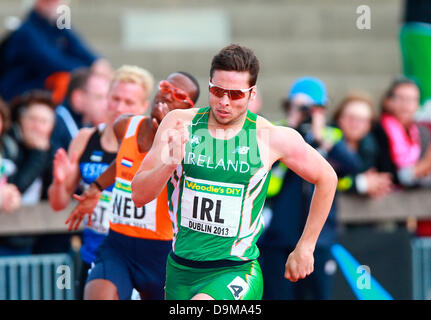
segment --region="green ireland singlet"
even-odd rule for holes
[[[248,111],[243,127],[235,136],[227,140],[213,138],[208,129],[208,119],[211,107],[200,108],[189,127],[190,138],[186,145],[184,160],[173,173],[168,183],[169,209],[174,225],[173,253],[180,258],[202,262],[222,260],[243,261],[255,260],[259,255],[256,242],[263,229],[263,223],[262,210],[269,182],[269,172],[264,169],[259,152],[256,133],[256,115]]]

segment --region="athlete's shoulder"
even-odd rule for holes
[[[130,114],[121,114],[115,121],[113,126],[114,132],[116,136],[118,141],[121,141],[125,134],[130,122],[135,118],[136,119],[145,118],[146,116]]]
[[[271,153],[279,154],[280,150],[285,150],[298,145],[302,144],[303,139],[299,132],[292,128],[283,125],[279,125],[272,123],[268,120],[264,118],[259,116],[257,120],[257,134],[259,141],[267,145]]]
[[[119,116],[118,117],[114,122],[114,131],[115,129],[119,129],[122,127],[127,126],[127,125],[131,120],[132,118],[137,117],[143,117],[145,116],[131,114],[127,113],[129,114],[123,114]]]
[[[262,135],[263,133],[266,137],[269,133],[270,136],[281,136],[288,135],[292,134],[292,131],[296,131],[294,129],[282,126],[277,125],[273,123],[267,119],[261,116],[257,116],[256,122],[256,126],[258,135]]]
[[[274,127],[274,124],[273,124],[267,119],[259,115],[255,115],[257,116],[256,121],[256,125],[257,129],[271,128]]]
[[[75,138],[82,139],[82,138],[91,136],[96,130],[96,127],[85,127],[80,129],[75,137]]]
[[[84,127],[79,130],[77,134],[72,140],[69,146],[68,150],[68,154],[71,155],[72,153],[76,154],[79,158],[85,149],[86,148],[91,136],[93,135],[97,128],[93,127]]]
[[[265,118],[261,116],[257,116],[257,129],[268,129],[275,134],[278,134],[283,133],[289,135],[298,135],[299,133],[294,129],[290,127],[278,123],[274,123]]]

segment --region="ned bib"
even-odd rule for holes
[[[132,199],[131,182],[147,153],[140,153],[138,146],[137,137],[138,129],[145,117],[141,116],[134,116],[129,121],[127,129],[116,158],[116,177],[114,187],[112,191],[112,215],[110,225],[110,229],[125,235],[134,237],[159,240],[172,240],[172,224],[169,216],[167,194],[166,187],[159,196],[159,197],[142,207],[136,207]],[[151,188],[150,184],[147,188]]]

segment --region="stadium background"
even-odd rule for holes
[[[330,111],[347,91],[359,89],[371,94],[376,105],[391,79],[402,73],[402,68],[399,35],[403,12],[403,0],[264,0],[147,0],[143,1],[133,0],[74,0],[70,2],[72,28],[79,32],[90,46],[107,58],[115,68],[125,63],[138,65],[150,69],[158,81],[174,70],[184,70],[196,75],[202,88],[207,86],[210,60],[218,49],[232,42],[252,47],[262,63],[258,84],[259,92],[263,100],[262,114],[273,121],[283,116],[280,105],[294,79],[307,74],[321,78],[327,86],[330,98]],[[409,245],[409,234],[361,229],[356,232],[342,235],[342,242],[361,263],[372,266],[373,276],[397,299],[412,299],[412,288],[411,249]],[[0,5],[0,34],[4,33],[7,25],[12,24],[26,12],[33,1],[1,0]],[[355,298],[339,270],[333,299],[351,299]],[[371,11],[371,29],[358,29],[356,22],[360,15],[356,9],[362,5],[368,5]],[[203,89],[197,105],[205,105],[208,100],[208,93]]]
[[[331,101],[330,108],[335,105],[347,90],[360,89],[369,92],[377,101],[390,80],[402,71],[398,36],[402,15],[402,0],[306,0],[236,0],[122,0],[74,0],[69,3],[71,11],[71,24],[93,48],[108,58],[115,68],[126,62],[149,68],[159,80],[174,70],[181,69],[186,70],[197,76],[202,87],[206,86],[211,58],[220,47],[231,42],[243,44],[254,49],[261,62],[261,70],[258,83],[263,102],[262,115],[274,120],[282,114],[279,105],[295,78],[306,75],[318,76],[326,83]],[[3,0],[0,4],[0,22],[11,16],[21,17],[32,1]],[[368,5],[371,11],[371,29],[359,30],[356,24],[358,17],[357,8],[362,5]],[[204,89],[197,105],[206,104],[209,98]],[[3,22],[0,26],[0,34],[4,32],[5,26]]]

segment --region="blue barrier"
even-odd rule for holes
[[[393,300],[393,297],[379,284],[375,278],[371,276],[367,269],[360,265],[358,261],[342,246],[340,244],[336,244],[331,247],[331,251],[349,285],[356,297],[360,300]],[[364,285],[359,281],[364,278],[368,279],[368,285]]]

